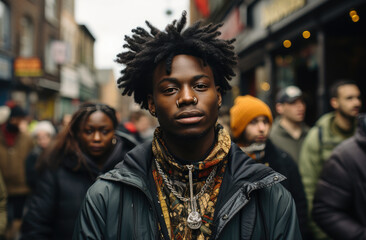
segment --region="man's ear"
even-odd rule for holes
[[[339,107],[339,103],[337,98],[336,97],[332,97],[330,100],[330,105],[331,105],[333,109],[338,109]]]
[[[279,103],[276,103],[275,108],[276,108],[276,112],[281,115],[282,115],[284,110],[283,109],[283,104]]]
[[[216,86],[216,90],[218,99],[218,106],[221,107],[222,103],[222,97],[221,93],[220,88],[219,86]]]
[[[147,98],[148,100],[148,104],[149,112],[154,116],[156,115],[156,111],[154,102],[152,94],[148,94]]]

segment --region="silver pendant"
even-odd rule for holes
[[[196,211],[192,211],[189,215],[187,219],[187,224],[189,228],[194,229],[198,229],[200,228],[202,224],[202,220],[200,214]]]

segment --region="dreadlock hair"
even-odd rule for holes
[[[147,96],[152,93],[152,78],[154,70],[159,63],[165,60],[167,74],[171,74],[171,66],[174,56],[181,54],[191,55],[202,59],[205,66],[209,65],[213,72],[216,86],[220,86],[221,95],[231,88],[228,81],[235,75],[233,68],[236,65],[237,57],[234,52],[234,47],[232,44],[236,39],[224,40],[216,38],[222,33],[217,30],[224,24],[209,24],[205,26],[201,26],[201,21],[197,22],[183,31],[182,31],[187,21],[186,13],[184,10],[179,21],[175,20],[165,28],[165,31],[160,31],[147,21],[146,24],[150,28],[150,32],[140,27],[132,29],[133,37],[125,36],[126,43],[122,47],[130,49],[126,52],[118,53],[116,62],[126,66],[121,72],[122,76],[118,79],[117,83],[119,88],[123,89],[122,94],[130,96],[134,93],[134,101],[141,106],[141,108],[148,109],[148,103]]]

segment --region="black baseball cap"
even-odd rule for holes
[[[300,98],[302,98],[303,95],[301,90],[296,86],[288,86],[287,88],[281,89],[277,95],[276,100],[277,103],[292,103],[296,100]]]

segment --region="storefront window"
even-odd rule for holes
[[[34,27],[33,23],[31,19],[27,17],[23,17],[20,22],[21,28],[20,47],[20,56],[25,57],[32,57],[34,54]]]
[[[64,10],[72,14],[73,16],[74,14],[74,0],[63,0],[62,2],[63,6],[63,10]]]
[[[57,73],[57,66],[53,58],[53,51],[52,53],[53,41],[54,43],[55,39],[50,38],[48,42],[47,42],[44,59],[45,59],[45,69],[48,73],[55,74]]]
[[[277,81],[277,85],[278,89],[281,89],[285,87],[290,85],[294,85],[295,74],[294,71],[295,71],[294,66],[294,59],[292,55],[278,55],[275,57],[275,61],[277,68],[276,77]]]
[[[9,48],[10,39],[9,16],[9,9],[8,7],[4,2],[0,1],[0,48]]]
[[[58,22],[57,21],[57,4],[56,0],[46,0],[45,3],[45,16],[48,21],[52,23]]]
[[[303,91],[305,100],[307,105],[307,111],[305,120],[310,126],[314,123],[318,115],[316,115],[318,106],[317,101],[318,72],[318,45],[315,43],[311,43],[287,53],[282,52],[274,56],[276,79],[275,78],[276,83],[275,94],[279,90],[290,85],[294,85],[299,87]]]

